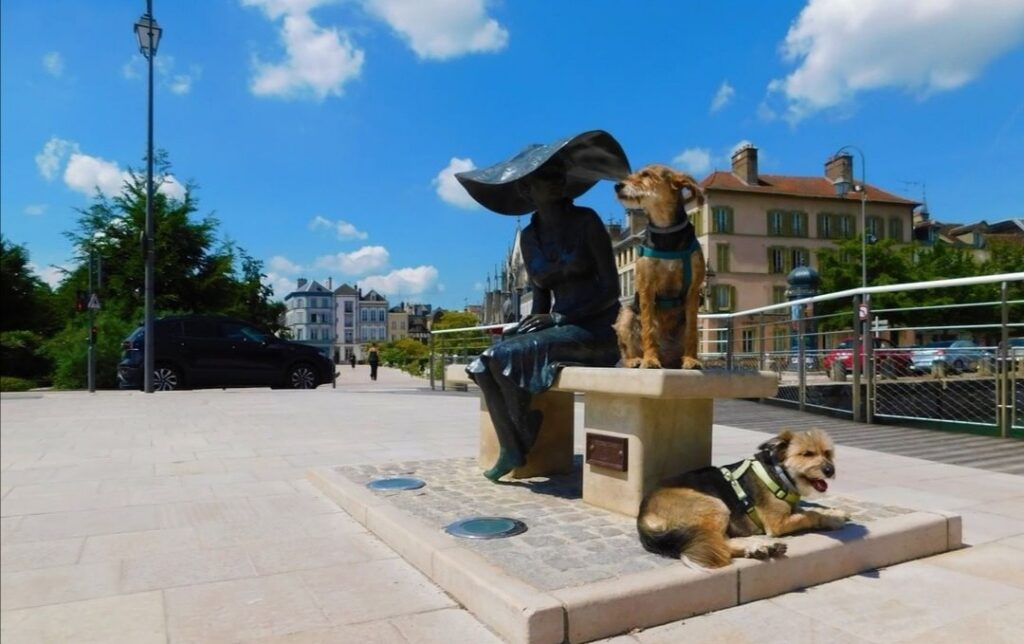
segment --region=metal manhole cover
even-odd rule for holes
[[[411,477],[391,477],[389,478],[377,479],[367,483],[368,488],[376,490],[409,490],[418,489],[424,487],[425,483],[422,479]]]
[[[472,517],[465,519],[461,519],[449,525],[444,529],[447,533],[457,537],[475,539],[490,539],[514,536],[527,531],[527,525],[521,521],[505,517]]]

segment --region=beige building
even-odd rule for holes
[[[706,312],[728,312],[745,310],[785,301],[786,276],[793,268],[803,265],[817,268],[817,250],[833,247],[835,241],[861,236],[861,195],[865,196],[866,229],[877,239],[891,238],[902,243],[912,241],[914,209],[918,204],[868,184],[864,193],[853,175],[852,156],[845,154],[826,160],[823,176],[759,175],[757,148],[747,145],[732,156],[732,171],[714,171],[700,182],[707,198],[704,205],[689,212],[707,260],[709,278],[706,284]],[[634,292],[633,265],[646,222],[642,212],[630,211],[625,231],[615,247],[624,303],[631,300]],[[759,346],[753,331],[737,336],[737,351],[784,350],[785,324],[778,332],[768,331],[767,336],[777,335],[771,346]],[[857,189],[840,198],[833,184],[840,178],[857,185]],[[860,256],[848,258],[859,265]],[[736,327],[744,326],[744,320],[736,320]]]
[[[394,341],[406,338],[408,337],[409,321],[409,313],[399,306],[391,308],[388,313],[388,328],[387,335],[389,341]]]

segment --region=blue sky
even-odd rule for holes
[[[532,142],[544,142],[589,129],[607,129],[622,143],[634,168],[653,162],[673,164],[698,176],[727,167],[730,150],[744,141],[758,146],[763,174],[821,175],[825,159],[847,143],[864,150],[868,182],[918,200],[926,184],[929,209],[939,221],[962,222],[1024,216],[1024,4],[1017,0],[953,0],[666,1],[431,0],[154,0],[154,15],[165,31],[156,60],[155,144],[168,152],[174,178],[165,187],[173,197],[193,182],[201,214],[219,217],[222,233],[262,260],[279,297],[301,277],[374,287],[394,301],[423,301],[453,309],[480,301],[483,283],[512,241],[516,220],[475,207],[451,178],[452,171],[493,164]],[[113,194],[128,168],[143,169],[146,137],[146,69],[132,29],[146,3],[120,1],[5,0],[0,7],[0,226],[8,240],[27,246],[38,273],[49,281],[75,260],[64,236],[97,188]],[[578,200],[607,218],[622,218],[609,183],[600,184]]]

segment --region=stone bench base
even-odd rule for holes
[[[766,398],[776,394],[778,379],[773,372],[746,372],[620,369],[611,368],[571,367],[563,368],[550,391],[534,397],[534,408],[545,413],[541,431],[525,465],[511,472],[514,479],[570,472],[573,458],[573,393],[584,392],[584,427],[588,444],[597,443],[614,446],[603,454],[584,454],[583,499],[586,503],[631,516],[637,515],[642,498],[665,478],[710,465],[714,398]],[[485,402],[481,396],[479,465],[486,470],[495,463],[498,451],[497,440]],[[446,372],[447,383],[471,383],[462,366],[453,365]]]

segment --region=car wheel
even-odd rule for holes
[[[287,383],[290,388],[297,389],[311,389],[317,387],[317,375],[313,368],[307,364],[302,363],[292,366],[288,373]]]
[[[953,362],[952,366],[953,370],[957,373],[963,373],[965,370],[965,363],[960,359],[958,359]]]
[[[172,365],[164,364],[155,366],[153,380],[153,391],[169,391],[181,389],[184,383],[180,371]]]

